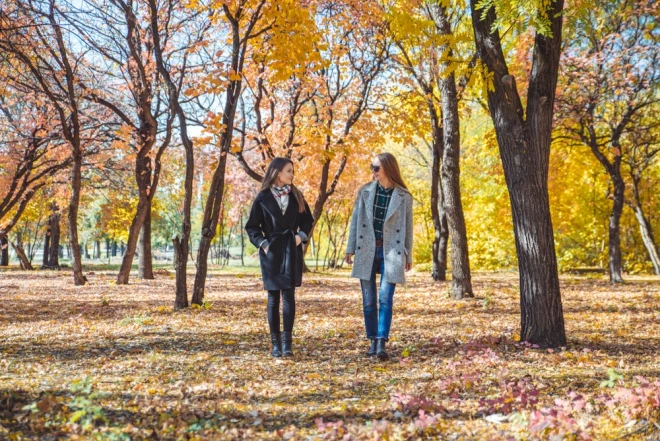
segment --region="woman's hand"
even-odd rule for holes
[[[405,267],[405,271],[407,272],[411,270],[412,268],[412,262],[410,263],[406,263]]]
[[[301,237],[297,235],[295,236],[296,246],[297,246],[301,245],[302,241]]]
[[[346,253],[345,260],[347,264],[352,265],[353,263],[353,258],[352,260],[353,254]]]
[[[263,250],[266,255],[268,252],[268,246],[264,246],[266,247],[263,247]]]

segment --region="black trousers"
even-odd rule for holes
[[[295,288],[291,289],[283,290],[269,290],[268,294],[267,313],[270,330],[271,333],[275,333],[280,332],[280,316],[279,312],[280,298],[280,294],[282,299],[282,305],[283,331],[292,333],[295,315]]]

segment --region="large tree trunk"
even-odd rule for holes
[[[624,203],[625,184],[618,170],[612,170],[616,172],[611,175],[614,187],[612,212],[610,214],[608,227],[609,235],[609,269],[610,283],[614,284],[623,282],[622,271],[622,262],[620,240],[620,219],[623,211]]]
[[[151,202],[149,199],[149,205],[147,208],[145,218],[143,222],[138,244],[138,252],[139,256],[138,265],[138,277],[142,279],[150,280],[154,279],[152,259],[151,236]]]
[[[53,203],[52,208],[52,213],[49,220],[51,235],[50,251],[47,266],[50,268],[59,268],[59,261],[60,239],[61,234],[60,223],[61,214],[57,205]]]
[[[21,269],[26,270],[32,270],[34,269],[31,264],[26,254],[22,248],[22,247],[13,243],[11,243],[11,244],[14,249],[16,253],[20,263]]]
[[[79,203],[80,203],[81,181],[82,155],[80,151],[73,151],[74,156],[71,174],[71,184],[72,188],[68,213],[68,227],[69,243],[72,255],[72,266],[75,286],[80,286],[85,284],[87,280],[83,273],[81,258],[81,251],[78,236],[77,222]]]
[[[478,53],[483,63],[493,75],[493,89],[488,89],[488,104],[495,129],[511,204],[516,248],[519,265],[521,317],[521,339],[541,347],[557,347],[566,345],[566,339],[548,194],[548,171],[554,102],[561,46],[563,0],[556,0],[547,11],[551,24],[552,38],[536,34],[529,85],[526,116],[519,96],[513,76],[509,74],[497,29],[493,30],[493,25],[496,19],[495,9],[491,6],[482,21],[482,11],[475,9],[479,0],[471,0],[472,20]]]
[[[452,285],[451,292],[454,299],[461,299],[465,297],[474,297],[472,290],[466,228],[461,198],[460,185],[460,125],[458,107],[458,95],[453,71],[448,76],[441,75],[439,80],[442,102],[443,134],[442,186],[444,197],[444,205],[446,212],[451,244],[452,272]],[[442,34],[448,36],[452,33],[448,16],[444,8],[440,8],[438,19]],[[448,58],[452,57],[451,48],[448,52]]]
[[[0,266],[9,266],[9,244],[7,236],[1,236],[0,239]]]

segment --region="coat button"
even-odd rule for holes
[[[395,231],[398,233],[401,231],[398,229]]]
[[[398,255],[401,255],[401,252],[398,252]]]
[[[362,247],[357,247],[358,250],[362,249],[360,248]]]
[[[396,243],[399,244],[400,242],[398,239]]]
[[[366,224],[363,224],[362,227],[366,227]]]
[[[358,237],[361,239],[364,237],[361,235]]]

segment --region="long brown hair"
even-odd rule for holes
[[[392,154],[388,152],[384,152],[377,155],[377,157],[385,173],[388,178],[394,185],[407,191],[409,191],[401,175],[400,169],[398,163],[396,159]]]
[[[275,183],[278,176],[285,166],[289,164],[294,165],[290,159],[282,157],[277,157],[272,160],[267,169],[262,182],[261,190],[269,189]],[[301,213],[305,212],[305,201],[302,193],[292,182],[291,187],[291,191],[297,202],[299,207],[297,212]]]

